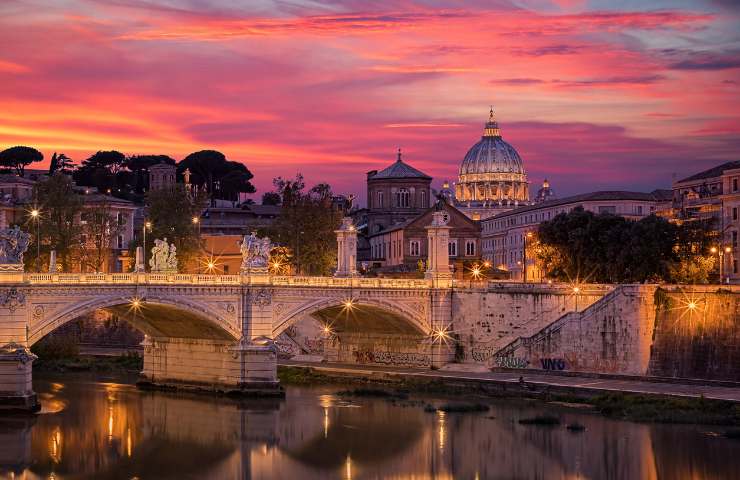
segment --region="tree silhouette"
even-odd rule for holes
[[[58,154],[54,152],[50,162],[49,175],[53,175],[55,173],[60,173],[68,175],[72,173],[74,169],[74,165],[72,159],[62,152]]]
[[[115,151],[98,151],[87,159],[83,161],[80,167],[74,171],[73,178],[78,185],[97,187],[99,192],[116,191],[118,186],[117,175],[125,166],[126,158],[121,152]]]
[[[255,193],[255,187],[249,182],[254,176],[243,163],[227,160],[223,153],[212,150],[205,150],[192,153],[180,162],[177,169],[180,176],[187,168],[191,174],[190,182],[201,191],[207,191],[212,198],[237,201],[240,193]]]
[[[0,167],[4,167],[6,169],[13,169],[18,176],[23,176],[25,168],[29,164],[43,160],[43,154],[34,148],[25,146],[15,146],[0,152]]]

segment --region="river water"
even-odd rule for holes
[[[525,400],[487,400],[491,410],[478,413],[426,412],[424,404],[440,405],[467,399],[412,395],[408,400],[391,401],[381,398],[349,398],[336,395],[337,385],[308,388],[288,387],[285,400],[237,402],[225,398],[140,391],[120,377],[105,381],[70,376],[55,378],[37,378],[34,384],[43,404],[42,414],[32,419],[0,418],[0,477],[30,479],[368,479],[626,479],[719,479],[740,478],[740,441],[720,437],[721,427],[652,425],[610,420],[592,413]],[[561,425],[548,427],[519,424],[519,420],[546,413],[560,418]],[[566,425],[576,422],[587,428],[578,434],[567,430]]]

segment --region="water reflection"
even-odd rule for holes
[[[543,412],[543,406],[526,402],[494,403],[490,412],[471,414],[425,412],[419,403],[366,399],[351,400],[331,394],[336,389],[289,389],[287,400],[239,403],[207,397],[187,397],[137,390],[130,385],[77,380],[36,383],[45,403],[67,407],[49,409],[36,418],[0,418],[0,475],[10,478],[39,479],[225,478],[376,479],[476,479],[505,478],[564,479],[587,478],[612,479],[705,478],[710,479],[731,478],[740,468],[740,444],[717,436],[707,427],[652,426],[613,421],[594,415],[567,410],[558,412],[564,423],[577,421],[587,427],[584,433],[571,433],[563,427],[522,426],[517,420]]]

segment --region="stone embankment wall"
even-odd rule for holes
[[[595,372],[641,375],[646,374],[650,357],[655,312],[654,301],[655,286],[641,285],[621,285],[585,310],[571,312],[532,335],[514,341],[497,353],[497,365],[506,368],[521,368],[541,370]]]
[[[689,378],[718,379],[740,381],[740,287],[694,286],[689,287],[644,285],[622,285],[581,312],[571,312],[532,335],[521,337],[497,352],[495,363],[501,368],[603,373]]]
[[[662,288],[657,291],[655,296],[656,302],[655,335],[648,372],[651,375],[672,377],[740,380],[740,287],[716,287]]]
[[[571,285],[555,284],[490,283],[487,289],[475,290],[457,290],[453,298],[453,316],[451,320],[460,345],[458,356],[458,361],[479,363],[490,367],[507,366],[499,364],[496,354],[507,345],[519,338],[532,335],[569,312],[579,309],[585,309],[612,290],[612,286],[604,285],[579,285],[577,293]]]

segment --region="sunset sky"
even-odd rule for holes
[[[252,0],[1,0],[0,5],[0,148],[21,144],[39,148],[48,160],[53,151],[64,152],[78,162],[97,150],[116,149],[128,154],[167,154],[179,160],[192,151],[214,148],[249,166],[260,194],[271,188],[272,177],[303,172],[310,184],[326,180],[340,193],[358,193],[364,205],[365,172],[391,163],[399,146],[408,162],[435,177],[435,187],[444,179],[454,180],[463,155],[479,138],[492,103],[504,138],[519,150],[533,185],[548,177],[559,196],[600,189],[650,189],[670,186],[672,175],[684,176],[725,161],[740,159],[740,2],[731,0],[517,1]]]

